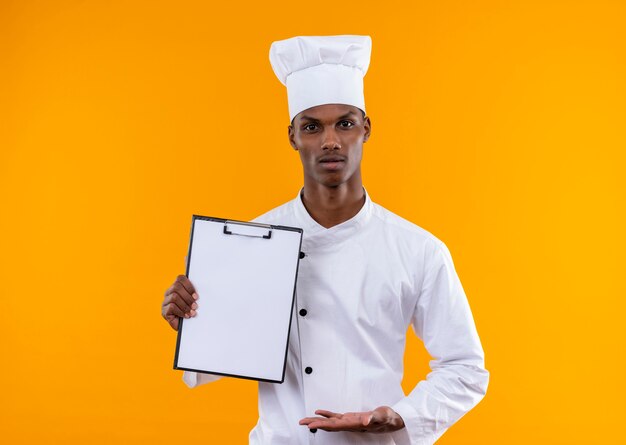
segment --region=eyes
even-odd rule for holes
[[[309,133],[311,133],[317,131],[321,129],[321,126],[317,123],[307,123],[301,127],[302,131]],[[337,123],[337,127],[341,129],[349,129],[353,127],[354,127],[355,123],[349,120],[342,120]]]

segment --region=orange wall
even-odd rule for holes
[[[203,443],[244,443],[257,417],[255,382],[228,379],[191,391],[183,385],[180,372],[172,370],[175,336],[159,315],[163,292],[183,269],[192,213],[247,220],[294,197],[302,183],[299,159],[287,143],[287,95],[271,70],[267,56],[271,41],[301,34],[370,34],[373,39],[372,64],[365,79],[368,111],[374,134],[365,147],[364,180],[372,199],[434,233],[449,246],[472,307],[492,379],[486,398],[443,437],[440,444],[609,444],[618,441],[625,394],[624,365],[624,228],[626,123],[626,3],[618,1],[517,1],[296,2],[14,1],[0,1],[0,287],[2,306],[0,313],[0,436],[5,443],[168,443],[193,440]],[[428,357],[418,340],[409,341],[405,386],[408,390],[428,373]]]

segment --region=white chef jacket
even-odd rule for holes
[[[482,399],[488,386],[489,374],[484,365],[484,354],[467,300],[446,245],[427,231],[372,202],[366,190],[364,205],[353,218],[330,228],[323,227],[310,216],[301,199],[302,189],[296,198],[256,218],[256,222],[303,228],[302,250],[306,256],[300,260],[284,384],[259,382],[259,419],[249,436],[250,445],[270,445],[432,444],[454,423]],[[344,412],[369,411],[384,405],[389,406],[403,418],[406,428],[387,434],[318,431],[314,433],[298,423],[301,418],[314,415],[316,409]],[[431,372],[406,396],[401,388],[406,331],[410,324],[433,358],[430,362]],[[221,377],[185,371],[183,379],[190,388],[216,380]]]

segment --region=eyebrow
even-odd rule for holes
[[[337,118],[337,120],[342,120],[352,116],[356,116],[358,115],[354,111],[350,111]],[[301,115],[301,120],[306,120],[314,122],[320,122],[319,119],[309,116],[305,115]]]

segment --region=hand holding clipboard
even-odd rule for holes
[[[165,297],[162,306],[162,316],[170,325],[173,329],[177,331],[179,327],[180,318],[190,318],[196,315],[198,307],[197,301],[199,296],[191,282],[186,275],[179,275],[171,286],[165,293]]]
[[[302,229],[290,227],[243,222],[193,215],[186,277],[179,277],[166,294],[163,307],[163,316],[178,333],[174,368],[178,369],[281,383],[284,378],[289,333],[295,298],[295,288],[302,238]],[[202,308],[193,317],[195,300],[194,293],[202,297]],[[174,316],[180,320],[177,327]]]

